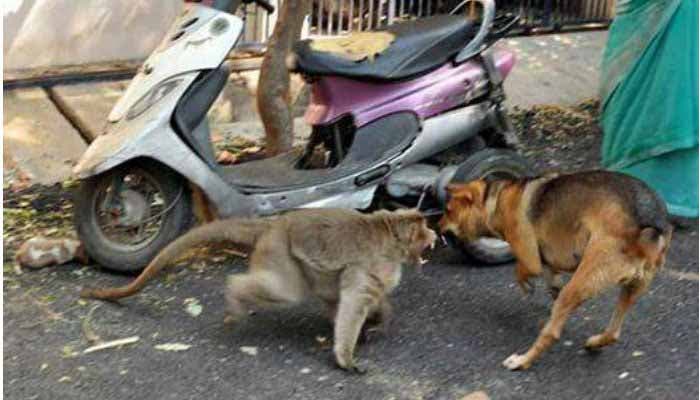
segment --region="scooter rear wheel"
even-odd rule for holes
[[[463,183],[482,178],[488,179],[516,179],[535,175],[535,170],[531,163],[514,151],[494,148],[488,148],[470,155],[458,168],[451,182]],[[508,243],[497,239],[484,238],[471,242],[465,242],[452,238],[448,240],[452,246],[459,249],[469,257],[479,262],[492,265],[505,263],[514,260]]]
[[[74,222],[79,236],[89,256],[102,266],[111,270],[123,272],[135,272],[144,268],[158,253],[163,247],[186,231],[191,221],[190,193],[183,178],[168,168],[154,161],[138,160],[82,181],[74,196],[75,206]]]

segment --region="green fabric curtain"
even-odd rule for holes
[[[618,0],[615,19],[610,29],[608,42],[602,59],[600,92],[602,109],[601,122],[604,133],[602,153],[602,163],[605,168],[627,173],[642,179],[660,193],[672,214],[690,217],[698,217],[698,0]]]

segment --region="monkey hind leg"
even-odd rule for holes
[[[228,278],[226,290],[226,311],[225,322],[229,323],[236,322],[246,317],[251,308],[272,309],[292,305],[298,303],[303,300],[306,291],[302,284],[293,278],[274,271],[261,271],[257,272],[233,275]]]

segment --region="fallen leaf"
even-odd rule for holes
[[[258,352],[258,351],[257,347],[251,346],[241,346],[240,349],[240,351],[251,356],[256,356]]]
[[[192,316],[195,317],[199,316],[202,312],[203,307],[202,306],[198,301],[196,298],[188,298],[184,300],[185,307],[185,311]]]
[[[72,346],[68,345],[65,345],[62,349],[62,353],[64,358],[68,358],[77,356],[79,354],[73,350]]]
[[[165,351],[183,351],[188,350],[191,346],[191,345],[180,343],[165,343],[163,344],[155,345],[155,349]]]
[[[262,147],[260,146],[253,146],[245,148],[242,151],[242,153],[247,154],[254,154],[259,152],[262,151]]]
[[[238,155],[232,153],[226,150],[220,152],[217,157],[217,163],[225,165],[235,164],[238,160]]]

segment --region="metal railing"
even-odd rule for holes
[[[463,0],[311,0],[304,36],[328,36],[343,35],[355,32],[372,30],[398,22],[438,14],[447,14],[460,4]],[[496,0],[497,12],[521,13],[520,27],[512,32],[516,35],[537,32],[546,32],[580,28],[595,24],[600,27],[609,24],[613,17],[615,0]],[[263,43],[272,32],[277,15],[268,15],[251,4],[246,7],[247,26],[243,42],[248,43]],[[273,1],[279,10],[282,0]],[[470,12],[470,5],[459,12]]]

